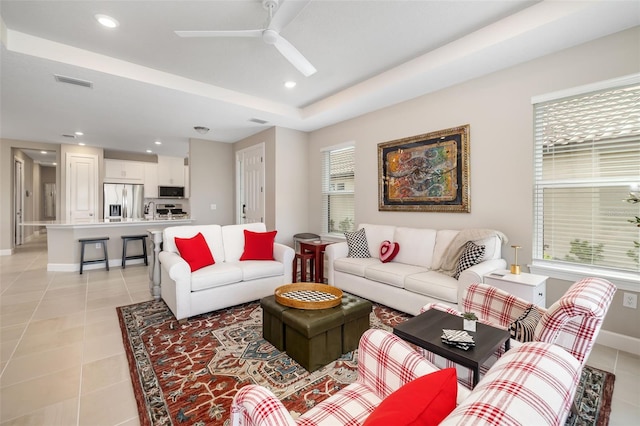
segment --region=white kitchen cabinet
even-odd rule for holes
[[[105,171],[104,182],[111,183],[143,183],[144,179],[144,163],[140,162],[120,160],[104,159],[104,165]]]
[[[158,163],[144,163],[144,198],[158,198]]]
[[[184,158],[180,157],[160,156],[159,154],[158,159],[158,185],[163,186],[185,186],[185,173]]]

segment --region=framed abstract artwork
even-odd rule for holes
[[[461,212],[470,213],[469,160],[469,141],[470,125],[457,127],[391,141],[378,144],[379,211]]]

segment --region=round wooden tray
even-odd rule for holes
[[[282,305],[299,309],[313,310],[330,308],[341,304],[343,292],[338,288],[326,284],[306,283],[294,283],[278,287],[275,291],[275,300]],[[317,293],[321,293],[329,300],[299,300],[295,298],[288,297],[286,294],[295,291],[307,291]]]

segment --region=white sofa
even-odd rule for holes
[[[461,306],[466,288],[473,282],[482,282],[484,275],[494,270],[506,268],[506,261],[501,258],[501,246],[507,242],[505,235],[497,231],[473,229],[461,230],[437,230],[433,229],[400,227],[385,225],[361,224],[359,229],[364,227],[371,258],[348,258],[348,244],[344,242],[328,245],[325,251],[327,266],[328,283],[345,291],[413,315],[419,314],[422,307],[429,303],[443,303],[458,310]],[[471,241],[485,246],[485,253],[481,262],[463,271],[457,280],[444,272],[443,266],[454,264],[453,254],[459,253],[459,248],[467,238],[482,237]],[[386,240],[398,243],[401,249],[391,262],[382,263],[379,258],[381,243]]]
[[[291,281],[294,250],[286,245],[275,243],[273,249],[274,260],[240,260],[244,250],[244,229],[258,233],[267,231],[263,222],[239,225],[204,225],[167,227],[163,232],[163,249],[159,255],[161,270],[161,296],[178,320],[239,304],[256,300],[274,293],[275,288]],[[175,243],[175,237],[188,238],[195,236],[198,232],[202,232],[216,263],[192,272],[187,262],[181,258]]]

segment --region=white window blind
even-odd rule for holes
[[[322,158],[322,183],[323,233],[341,235],[346,231],[355,231],[354,214],[354,185],[355,181],[354,164],[355,146],[349,145],[324,151]]]
[[[621,86],[534,104],[535,147],[534,212],[534,263],[548,263],[555,266],[602,271],[602,275],[640,272],[639,242],[640,231],[635,222],[640,213],[640,203],[627,202],[640,192],[640,83]]]

